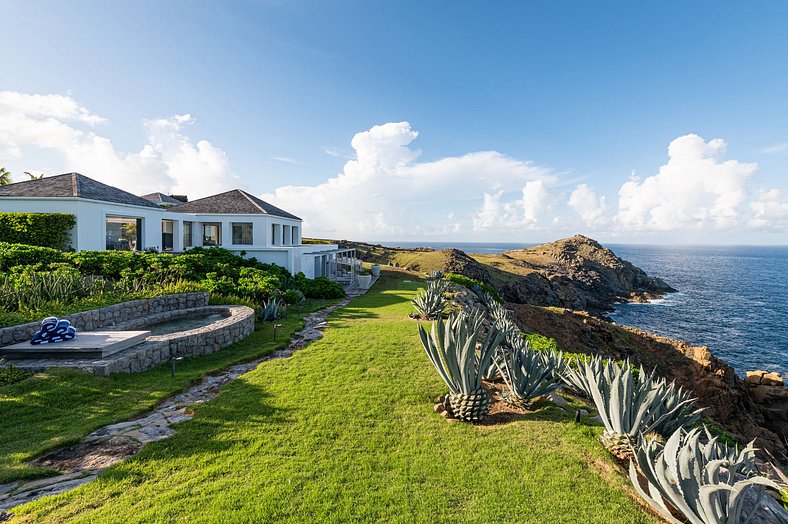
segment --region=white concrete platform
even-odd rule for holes
[[[91,331],[89,332],[78,332],[76,337],[72,340],[54,343],[35,345],[25,342],[3,347],[0,347],[0,356],[9,359],[27,359],[50,358],[64,359],[71,358],[87,359],[102,358],[137,345],[146,340],[150,335],[150,331]]]

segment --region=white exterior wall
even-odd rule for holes
[[[141,249],[155,248],[162,251],[162,220],[173,220],[173,251],[178,252],[188,249],[183,247],[183,221],[192,222],[192,247],[202,246],[202,223],[221,223],[221,247],[237,253],[246,251],[246,257],[254,257],[261,262],[281,265],[294,274],[302,271],[309,279],[314,277],[314,257],[302,256],[306,253],[335,250],[338,245],[301,245],[302,221],[267,215],[190,214],[167,211],[163,208],[159,209],[74,198],[62,198],[2,197],[0,201],[0,212],[65,213],[76,215],[76,225],[72,232],[71,246],[77,250],[106,250],[106,219],[108,215],[142,219]],[[249,245],[232,245],[232,226],[233,222],[253,224],[253,243]],[[285,224],[291,233],[284,239]],[[272,236],[272,225],[276,226],[276,235]]]
[[[161,229],[162,211],[150,208],[73,198],[29,198],[3,197],[0,201],[0,212],[67,213],[75,215],[76,225],[72,232],[72,247],[77,250],[106,250],[106,216],[119,216],[142,219],[142,249],[152,248],[161,249]]]

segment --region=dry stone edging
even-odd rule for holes
[[[199,383],[159,404],[152,412],[136,419],[108,425],[93,432],[76,445],[58,450],[37,459],[33,463],[44,467],[62,466],[53,468],[64,472],[60,475],[26,482],[21,481],[0,485],[0,523],[11,517],[7,511],[17,506],[45,496],[60,494],[92,481],[107,467],[135,455],[148,443],[168,438],[176,432],[169,426],[194,418],[189,407],[208,401],[215,397],[223,386],[267,361],[290,357],[294,352],[323,337],[322,331],[327,327],[327,315],[347,305],[355,296],[349,296],[337,303],[308,315],[304,319],[304,327],[293,335],[287,347],[252,361],[231,366],[219,374],[207,376]]]

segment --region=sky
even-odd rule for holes
[[[49,175],[75,171],[137,194],[159,191],[197,198],[239,187],[304,218],[304,235],[372,241],[543,242],[582,232],[603,242],[662,244],[788,244],[788,2],[617,2],[231,1],[0,1],[3,36],[0,53],[0,163],[20,182],[26,172]]]

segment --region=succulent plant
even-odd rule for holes
[[[442,379],[450,389],[447,398],[448,407],[456,418],[468,421],[480,420],[488,411],[492,400],[482,385],[483,373],[490,365],[492,359],[503,338],[503,334],[493,326],[488,331],[486,336],[481,341],[483,315],[479,310],[468,314],[460,312],[451,314],[445,323],[442,319],[434,321],[429,334],[422,325],[418,327],[420,339],[427,355]]]
[[[622,367],[610,360],[600,365],[583,367],[594,404],[605,427],[601,440],[609,449],[616,450],[631,448],[639,436],[661,431],[667,428],[684,426],[697,420],[699,411],[692,411],[694,400],[684,396],[681,390],[665,386],[664,381],[656,380],[646,374],[641,366],[639,380],[635,379],[628,361]]]
[[[474,293],[482,304],[489,309],[494,305],[500,305],[498,301],[488,292],[484,288],[480,283],[476,283],[470,288]]]
[[[260,321],[264,322],[277,320],[283,318],[284,314],[284,308],[279,300],[275,298],[271,298],[263,303],[259,315]]]
[[[604,363],[601,357],[595,355],[586,360],[578,360],[576,369],[565,363],[561,368],[561,377],[565,385],[573,392],[590,399],[592,398],[591,387],[589,383],[589,378],[600,374]]]
[[[658,396],[662,399],[662,403],[652,415],[655,419],[659,419],[662,413],[674,413],[674,415],[663,418],[651,430],[665,437],[673,434],[677,429],[690,426],[701,420],[703,408],[696,409],[695,402],[689,391],[675,385],[675,382],[668,383],[666,379],[644,374],[641,368],[638,380],[645,389],[656,389],[660,391]]]
[[[444,294],[448,288],[448,284],[444,281],[440,280],[435,280],[430,283],[412,302],[415,308],[421,317],[430,320],[441,318],[448,304]]]
[[[532,351],[529,347],[527,341],[523,341],[523,343],[503,354],[502,365],[496,362],[500,369],[500,373],[506,385],[507,390],[504,394],[504,398],[508,403],[523,406],[527,406],[532,399],[551,393],[560,386],[560,382],[554,374],[553,361],[542,354]]]
[[[440,280],[442,279],[444,275],[443,271],[439,270],[434,270],[430,273],[428,278],[431,280]]]
[[[648,493],[641,487],[634,463],[630,460],[630,478],[635,488],[643,499],[671,523],[682,524],[671,513],[668,504],[677,510],[690,524],[732,524],[750,521],[753,515],[748,515],[742,520],[744,496],[749,489],[757,489],[755,509],[763,493],[763,485],[777,489],[777,485],[767,478],[758,476],[743,479],[754,456],[752,443],[739,453],[736,459],[720,458],[717,442],[714,438],[706,444],[700,442],[700,427],[687,432],[679,428],[669,438],[662,448],[654,438],[643,442],[636,456],[637,465],[648,483]]]

